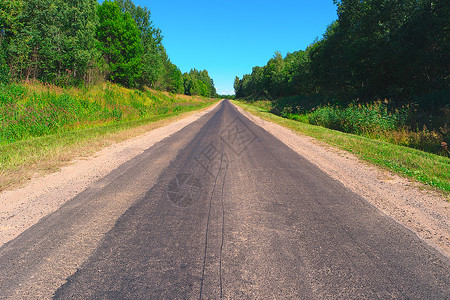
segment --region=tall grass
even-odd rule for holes
[[[442,126],[433,130],[428,129],[426,125],[419,127],[416,114],[414,107],[408,106],[395,109],[389,109],[388,104],[380,101],[366,104],[351,104],[346,107],[327,105],[315,107],[310,110],[306,111],[303,106],[291,106],[293,105],[281,106],[279,103],[266,101],[253,101],[252,105],[265,109],[286,118],[339,131],[358,135],[420,150],[448,157],[450,156],[449,148],[450,142],[450,129],[446,122],[439,122]],[[444,114],[444,118],[450,121],[450,113]]]
[[[188,106],[197,107],[212,100],[206,98],[198,97],[188,97],[151,90],[132,90],[108,83],[89,88],[81,88],[62,89],[55,86],[35,83],[31,84],[18,84],[0,85],[0,144],[7,144],[31,138],[79,129],[95,127],[113,123],[136,120],[153,116],[165,114],[185,109]]]
[[[387,131],[392,131],[406,126],[408,118],[408,109],[406,108],[389,112],[387,106],[381,102],[377,102],[370,104],[358,105],[352,104],[345,108],[341,108],[336,106],[326,106],[317,108],[307,115],[309,123],[314,125],[318,125],[343,132],[361,135],[372,135]]]
[[[445,156],[450,154],[445,146],[450,143],[450,130],[445,126],[433,131],[424,126],[421,128],[411,128],[410,121],[414,110],[408,106],[389,111],[386,104],[379,101],[370,104],[358,105],[353,104],[343,108],[335,106],[325,106],[317,108],[306,115],[308,123],[321,126],[332,129],[385,141],[395,144]]]

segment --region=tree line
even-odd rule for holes
[[[154,89],[190,95],[199,95],[213,97],[217,95],[213,81],[206,70],[200,71],[193,69],[188,73],[182,74],[179,68],[171,62],[162,43],[161,30],[154,25],[149,8],[136,5],[130,0],[107,0],[100,4],[95,0],[2,0],[0,4],[0,83],[33,79],[59,85],[93,84],[106,79],[128,87],[138,87],[147,86]]]
[[[329,26],[321,39],[314,42],[304,50],[286,54],[285,58],[278,52],[262,67],[254,67],[251,74],[245,75],[241,78],[236,77],[234,83],[236,97],[243,97],[276,99],[297,96],[297,104],[308,102],[310,106],[327,103],[343,105],[353,102],[362,103],[385,98],[397,106],[415,102],[421,110],[436,111],[450,104],[450,91],[449,87],[450,73],[450,6],[448,0],[333,0],[337,7],[338,19]]]

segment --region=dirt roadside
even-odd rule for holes
[[[57,172],[30,180],[25,186],[17,189],[0,192],[0,247],[16,237],[36,223],[42,218],[55,211],[65,203],[87,188],[91,184],[103,177],[125,162],[130,160],[161,140],[180,130],[215,108],[217,104],[201,112],[188,113],[186,117],[180,120],[176,118],[173,123],[166,126],[157,128],[141,135],[110,146],[89,157],[75,160],[67,166],[63,167]]]
[[[448,257],[450,257],[450,203],[440,194],[424,189],[422,184],[416,183],[392,173],[381,169],[362,161],[350,153],[333,147],[310,137],[302,135],[279,125],[262,119],[253,115],[239,107],[235,106],[241,113],[273,135],[299,154],[317,166],[331,177],[362,197],[390,217],[411,230],[427,243]]]

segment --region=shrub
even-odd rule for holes
[[[405,126],[408,118],[408,108],[404,108],[390,112],[386,104],[379,101],[371,104],[351,104],[346,108],[342,108],[335,106],[326,106],[318,108],[308,115],[309,123],[349,133],[364,135],[370,135],[376,133],[387,131],[391,131]]]
[[[9,83],[10,79],[10,74],[8,66],[6,63],[4,52],[1,46],[1,42],[0,45],[0,84],[5,84]]]
[[[306,117],[308,123],[344,132],[382,140],[395,144],[413,148],[432,153],[449,156],[449,152],[441,145],[446,145],[450,144],[450,131],[446,124],[438,130],[429,130],[425,124],[422,129],[417,128],[413,131],[409,125],[416,122],[412,107],[408,106],[389,111],[387,104],[379,101],[374,103],[361,105],[352,104],[345,108],[341,108],[337,106],[325,106],[314,109],[309,113],[302,116],[296,116],[284,110],[282,114],[286,117],[304,122]]]

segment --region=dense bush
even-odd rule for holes
[[[300,107],[295,107],[285,106],[279,114],[284,117],[294,120],[348,133],[360,135],[389,142],[391,143],[445,156],[450,156],[447,145],[450,145],[450,129],[445,125],[434,130],[429,130],[425,124],[421,127],[417,127],[415,108],[410,106],[405,106],[399,109],[389,109],[387,104],[378,101],[370,104],[352,104],[344,108],[337,106],[326,105],[318,107],[306,112]],[[263,101],[258,101],[258,105],[265,108],[269,107],[273,112],[277,105],[268,105]],[[447,119],[450,115],[450,112],[447,112]]]
[[[364,135],[375,134],[382,132],[396,130],[406,126],[409,112],[406,108],[389,112],[387,105],[380,102],[376,102],[371,104],[353,104],[345,108],[340,108],[336,106],[329,106],[319,107],[312,112],[308,116],[309,123],[349,133]]]
[[[353,134],[356,134],[375,139],[381,140],[395,144],[449,157],[450,155],[450,129],[447,125],[431,131],[426,125],[418,128],[416,120],[415,106],[405,106],[400,109],[389,109],[389,105],[380,101],[369,104],[353,104],[343,108],[335,105],[327,105],[321,106],[306,111],[305,106],[291,106],[295,100],[300,98],[292,97],[294,98],[284,98],[280,101],[256,100],[248,100],[255,106],[267,111],[275,113],[286,118],[301,122],[320,126]],[[442,118],[450,119],[450,108],[442,113]],[[303,105],[309,105],[306,100]],[[278,105],[283,102],[283,106]]]
[[[4,53],[0,47],[0,84],[5,84],[9,83],[10,78],[9,74],[9,70],[5,61],[5,57]]]

